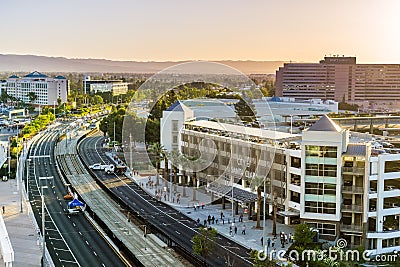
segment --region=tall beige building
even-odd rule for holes
[[[318,63],[287,63],[276,71],[276,95],[301,99],[319,98],[324,100],[333,99],[340,102],[344,100],[348,103],[354,103],[366,107],[376,104],[388,107],[396,107],[400,105],[400,64],[356,64],[356,57],[326,57]]]

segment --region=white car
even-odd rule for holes
[[[99,163],[95,163],[97,164],[90,165],[89,168],[93,170],[103,170],[109,165],[103,165]]]

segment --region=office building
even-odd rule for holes
[[[373,145],[374,140],[372,135],[353,132],[343,129],[325,115],[318,121],[299,135],[206,120],[195,120],[192,113],[187,116],[188,120],[184,120],[185,109],[179,109],[182,119],[173,131],[179,136],[173,146],[168,144],[169,139],[164,137],[161,141],[163,145],[174,150],[179,149],[181,153],[189,157],[201,157],[211,161],[201,170],[187,174],[188,178],[183,183],[198,187],[203,186],[209,192],[225,200],[231,201],[231,189],[240,197],[234,197],[235,207],[244,206],[249,207],[249,218],[256,210],[256,193],[251,180],[260,177],[266,177],[267,212],[272,210],[273,195],[277,195],[278,221],[288,224],[303,222],[318,230],[319,238],[333,242],[339,238],[347,239],[349,247],[363,246],[374,254],[388,253],[400,249],[400,155],[394,150],[376,150]],[[163,125],[173,123],[175,119],[169,115],[163,121]]]
[[[61,99],[61,102],[66,102],[69,88],[68,80],[62,76],[57,76],[53,78],[41,73],[35,71],[21,78],[15,75],[10,76],[7,80],[5,84],[2,88],[2,90],[5,90],[9,96],[14,97],[21,100],[26,103],[31,103],[29,96],[31,92],[35,94],[36,98],[32,103],[34,105],[58,105],[58,99]]]
[[[112,92],[112,95],[118,95],[127,93],[128,89],[128,83],[124,82],[121,80],[91,80],[90,76],[85,76],[85,78],[83,82],[84,92],[85,94],[89,93],[91,94],[108,92]]]
[[[292,97],[298,99],[304,99],[319,98],[325,100],[332,99],[339,102],[344,101],[353,104],[358,104],[364,107],[370,107],[382,105],[388,108],[394,108],[400,106],[400,64],[356,64],[356,57],[326,57],[318,63],[285,63],[284,66],[279,68],[276,73],[276,96]]]

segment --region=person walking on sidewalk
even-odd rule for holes
[[[5,213],[5,206],[2,206],[2,209],[4,215]]]
[[[235,236],[237,233],[237,226],[236,225],[234,226]]]
[[[246,230],[246,226],[247,225],[243,224],[242,229],[242,235],[245,235],[246,233],[245,234]]]

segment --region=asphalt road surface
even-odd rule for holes
[[[191,239],[196,234],[199,227],[196,222],[182,213],[163,203],[158,201],[141,189],[140,187],[125,176],[118,176],[114,174],[105,174],[104,171],[95,171],[93,172],[102,183],[123,203],[129,208],[132,214],[146,220],[146,224],[160,235],[164,236],[169,245],[182,249],[193,256],[192,243]],[[221,235],[217,235],[216,246],[206,260],[207,264],[211,266],[227,266],[229,261],[234,266],[253,266],[251,259],[249,259],[249,253],[248,249],[240,245]],[[87,166],[96,163],[109,163],[109,160],[105,154],[105,150],[101,147],[101,143],[104,137],[98,136],[94,136],[83,139],[79,146],[79,153],[84,162]],[[199,262],[203,260],[201,258],[197,265],[206,265]]]
[[[62,198],[66,193],[66,187],[56,170],[54,159],[54,149],[59,131],[66,126],[60,126],[44,133],[42,137],[32,144],[29,154],[31,159],[29,166],[29,199],[31,203],[37,223],[41,227],[41,197],[40,193],[41,187],[47,185],[48,189],[43,189],[46,207],[45,214],[45,229],[46,245],[55,266],[127,266],[109,244],[104,240],[91,223],[87,220],[83,214],[69,215],[67,209],[67,201]],[[39,177],[54,177],[51,179],[39,179]],[[50,155],[50,157],[38,157],[38,156]]]

